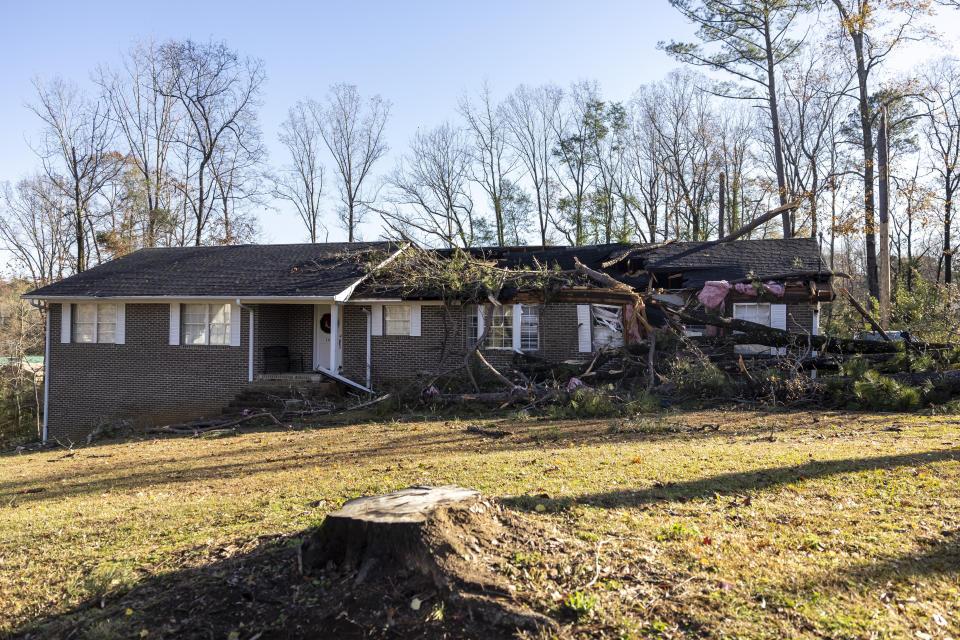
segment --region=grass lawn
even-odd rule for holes
[[[36,637],[177,637],[178,611],[157,612],[165,580],[227,581],[222,568],[229,559],[280,549],[268,562],[286,567],[297,535],[349,498],[420,484],[457,484],[478,489],[581,550],[561,557],[506,549],[512,563],[502,566],[529,606],[558,617],[561,637],[663,637],[960,638],[960,422],[957,418],[837,413],[700,412],[670,413],[634,420],[536,421],[496,420],[513,435],[498,440],[464,432],[468,424],[487,425],[493,419],[333,424],[255,431],[219,438],[165,438],[103,443],[78,449],[0,456],[0,637],[31,632]],[[288,620],[282,614],[275,619],[243,620],[206,637],[242,640],[283,636]],[[294,597],[320,597],[328,586],[303,578]],[[437,608],[423,608],[424,621],[438,622]]]

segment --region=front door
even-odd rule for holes
[[[327,305],[315,305],[314,340],[314,356],[313,360],[315,369],[319,369],[330,370],[331,324],[331,307],[328,303]]]

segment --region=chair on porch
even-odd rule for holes
[[[283,345],[273,345],[264,348],[264,373],[285,373],[294,371],[293,366],[296,361],[299,365],[297,372],[303,372],[303,360],[302,355],[298,357],[291,355],[287,346]]]

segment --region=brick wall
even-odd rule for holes
[[[314,306],[309,304],[264,304],[248,306],[254,309],[254,346],[255,374],[264,372],[263,347],[282,345],[288,347],[294,370],[298,367],[302,359],[304,371],[311,371],[313,366],[313,336]]]
[[[241,314],[241,346],[169,346],[169,304],[126,304],[125,345],[60,343],[61,304],[51,304],[49,308],[51,333],[47,367],[49,387],[48,432],[50,437],[79,439],[101,423],[115,423],[125,419],[136,425],[157,424],[190,419],[218,413],[247,382],[248,354],[248,315],[244,310]]]
[[[421,309],[421,336],[371,336],[371,376],[374,387],[399,383],[418,375],[431,375],[460,364],[466,350],[470,326],[470,317],[477,307],[453,305],[446,309],[441,305],[423,305]],[[578,352],[576,304],[547,304],[540,307],[540,349],[532,353],[553,362],[584,356]],[[366,306],[346,305],[343,314],[343,376],[364,384],[366,376]],[[511,350],[487,349],[483,354],[495,367],[510,364],[515,355]]]

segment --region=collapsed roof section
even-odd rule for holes
[[[562,270],[574,270],[575,258],[588,267],[608,273],[637,289],[646,289],[653,278],[653,287],[668,289],[698,289],[711,280],[743,280],[753,277],[787,276],[794,273],[798,279],[826,282],[833,275],[822,259],[817,241],[812,238],[794,238],[790,239],[740,240],[729,242],[672,242],[656,244],[632,244],[620,243],[571,247],[535,247],[477,248],[467,250],[475,257],[496,262],[502,268],[517,268],[556,267]]]

